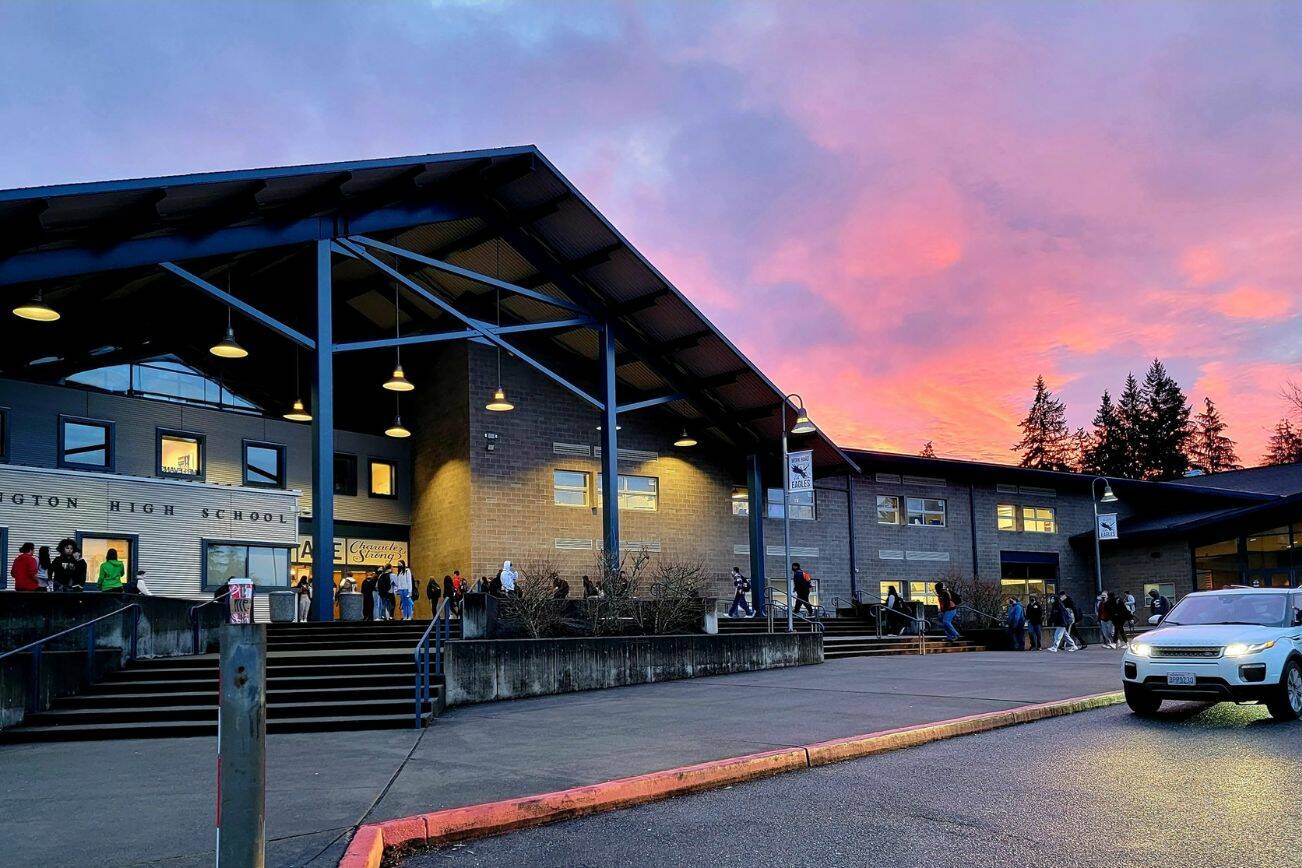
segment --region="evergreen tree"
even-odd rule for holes
[[[1070,465],[1073,472],[1082,473],[1088,472],[1088,461],[1093,449],[1093,436],[1083,428],[1078,427],[1071,437]]]
[[[1132,372],[1128,373],[1120,398],[1116,405],[1116,438],[1113,442],[1114,450],[1111,454],[1113,463],[1111,475],[1137,479],[1142,477],[1144,471],[1142,433],[1144,429],[1146,408],[1137,382]]]
[[[1192,466],[1206,473],[1213,473],[1229,470],[1241,469],[1242,465],[1235,451],[1235,442],[1225,434],[1227,427],[1210,397],[1205,397],[1204,410],[1195,417],[1194,432],[1190,442],[1189,459]]]
[[[1071,437],[1066,422],[1065,405],[1048,390],[1043,378],[1039,376],[1036,381],[1034,399],[1026,417],[1019,426],[1023,432],[1023,438],[1011,449],[1021,453],[1020,467],[1060,471],[1071,471]]]
[[[1274,465],[1296,463],[1302,462],[1302,429],[1294,428],[1289,419],[1285,418],[1276,425],[1267,445],[1266,464]]]
[[[930,458],[935,458],[936,456],[932,440],[928,440],[924,444],[919,454],[921,457]]]
[[[1086,449],[1083,453],[1082,472],[1114,476],[1128,476],[1126,433],[1123,428],[1120,416],[1107,390],[1105,390],[1098,410],[1093,420],[1093,431]],[[1133,377],[1128,380],[1128,385],[1133,382]]]
[[[1188,470],[1190,465],[1187,449],[1191,434],[1190,417],[1191,410],[1183,392],[1159,360],[1154,359],[1147,373],[1140,392],[1144,409],[1139,430],[1140,457],[1143,479],[1168,480],[1182,477]]]

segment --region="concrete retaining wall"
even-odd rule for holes
[[[742,672],[823,663],[823,646],[820,634],[773,634],[700,635],[522,640],[462,641],[446,645],[445,668],[448,706]]]

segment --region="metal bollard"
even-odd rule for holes
[[[265,838],[266,635],[264,626],[255,624],[224,624],[220,630],[220,657],[218,759],[217,864],[247,868],[264,868]]]

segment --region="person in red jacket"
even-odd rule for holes
[[[38,563],[33,553],[35,548],[34,543],[28,542],[22,545],[19,552],[12,565],[10,575],[15,579],[15,590],[19,592],[32,592],[45,590],[37,579]]]

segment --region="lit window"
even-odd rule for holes
[[[933,582],[921,581],[909,581],[909,599],[915,602],[920,601],[927,605],[934,606],[938,606],[938,599],[935,593]]]
[[[285,587],[289,586],[289,547],[254,545],[209,543],[206,547],[204,583],[205,589],[217,588],[232,578],[251,578],[256,586]]]
[[[747,489],[742,487],[734,487],[730,498],[732,515],[736,516],[749,517],[749,495]]]
[[[59,466],[66,467],[91,468],[111,471],[113,467],[112,423],[68,418],[62,418],[60,426],[59,451]]]
[[[1003,531],[1017,531],[1016,511],[1016,507],[1011,504],[997,504],[997,529]]]
[[[944,527],[946,523],[946,507],[944,499],[906,497],[907,523],[912,526]]]
[[[554,505],[585,508],[590,505],[590,496],[589,473],[580,471],[553,470]]]
[[[1037,533],[1047,533],[1051,534],[1056,532],[1055,512],[1053,508],[1024,506],[1022,512],[1023,531]]]
[[[355,455],[340,453],[334,453],[334,494],[344,496],[356,496],[358,489],[358,461]]]
[[[162,476],[198,479],[203,477],[204,469],[204,439],[202,435],[189,434],[178,432],[158,431],[158,462],[157,473]]]
[[[658,481],[656,477],[618,475],[618,507],[623,510],[640,511],[656,511],[658,507]],[[599,508],[604,504],[601,488],[602,474],[597,474],[597,503]]]
[[[896,525],[900,524],[900,498],[896,496],[886,496],[880,495],[876,497],[877,507],[877,522],[881,524]]]
[[[285,450],[282,445],[244,441],[244,460],[243,481],[246,486],[277,488],[285,488]]]
[[[810,491],[789,493],[789,501],[791,508],[790,516],[792,520],[812,520],[816,519],[814,492]],[[767,490],[767,517],[773,519],[783,519],[783,493],[781,488],[772,488]]]
[[[369,459],[369,493],[371,497],[384,498],[393,498],[397,496],[396,485],[397,467],[395,462],[385,460]]]

